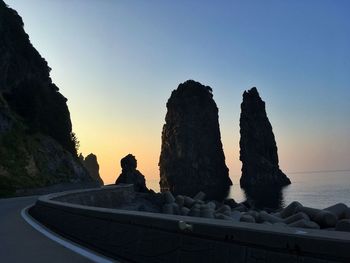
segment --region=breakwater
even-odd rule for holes
[[[110,257],[135,262],[301,262],[349,262],[350,258],[348,251],[350,244],[350,236],[348,232],[311,229],[296,227],[286,227],[280,224],[260,224],[190,216],[176,215],[119,209],[115,207],[122,207],[124,202],[128,203],[128,208],[135,207],[131,201],[135,194],[130,186],[113,186],[100,189],[94,189],[64,192],[40,197],[35,206],[31,208],[30,213],[40,222],[62,235]]]

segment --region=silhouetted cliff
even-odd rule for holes
[[[2,2],[0,10],[0,91],[11,109],[22,118],[32,133],[39,132],[49,135],[56,140],[67,150],[76,156],[75,145],[71,138],[72,127],[69,112],[66,103],[67,99],[63,95],[58,92],[57,86],[53,84],[49,75],[51,69],[48,66],[46,61],[40,55],[30,42],[28,37],[23,28],[23,23],[21,18],[16,11],[6,7]]]
[[[287,176],[279,169],[279,163],[277,151],[277,147],[271,124],[270,123],[266,114],[265,103],[260,97],[256,88],[255,87],[250,90],[243,93],[243,101],[241,105],[240,128],[241,139],[240,140],[240,159],[242,162],[242,175],[240,179],[240,184],[242,188],[254,190],[260,187],[268,187],[269,191],[271,191],[271,187],[279,187],[287,185],[291,183]]]
[[[0,0],[0,190],[5,193],[12,193],[18,188],[38,187],[63,182],[87,182],[91,181],[90,177],[77,159],[74,139],[72,137],[72,128],[69,111],[66,103],[67,99],[59,92],[57,86],[53,84],[49,75],[50,69],[47,64],[30,42],[28,37],[23,28],[23,21],[16,11],[7,7],[4,2]]]
[[[160,186],[162,190],[169,190],[175,194],[181,194],[193,196],[200,191],[204,191],[209,199],[223,199],[227,195],[231,181],[228,175],[228,169],[225,163],[225,158],[222,146],[218,120],[218,109],[213,99],[212,89],[192,80],[189,80],[179,85],[177,89],[173,91],[167,103],[166,123],[163,127],[161,152],[159,164],[160,170]]]

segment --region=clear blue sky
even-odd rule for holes
[[[129,1],[95,0],[4,0],[20,13],[25,23],[25,29],[34,45],[47,61],[52,69],[52,79],[68,99],[74,128],[81,142],[81,149],[84,154],[95,152],[99,158],[103,179],[111,183],[119,173],[119,159],[130,152],[136,155],[142,172],[149,178],[157,178],[161,131],[166,111],[165,104],[172,90],[187,79],[194,79],[212,87],[219,110],[222,139],[231,177],[237,182],[241,166],[239,159],[239,120],[241,97],[244,90],[256,86],[267,105],[268,116],[273,126],[279,149],[280,163],[284,171],[335,169],[350,169],[350,1],[342,0],[224,1]]]

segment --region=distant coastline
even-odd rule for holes
[[[303,174],[320,173],[329,173],[346,172],[350,172],[350,169],[345,169],[343,170],[322,170],[306,171],[299,171],[291,172],[287,172],[287,174]]]

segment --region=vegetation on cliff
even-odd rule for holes
[[[60,93],[58,88],[52,81],[50,77],[50,68],[45,60],[31,44],[28,36],[23,29],[23,21],[16,11],[8,7],[4,2],[0,0],[0,195],[11,195],[18,189],[40,187],[63,182],[77,183],[82,182],[95,182],[78,160],[76,149],[77,141],[72,129],[69,111],[66,103],[67,99]]]

